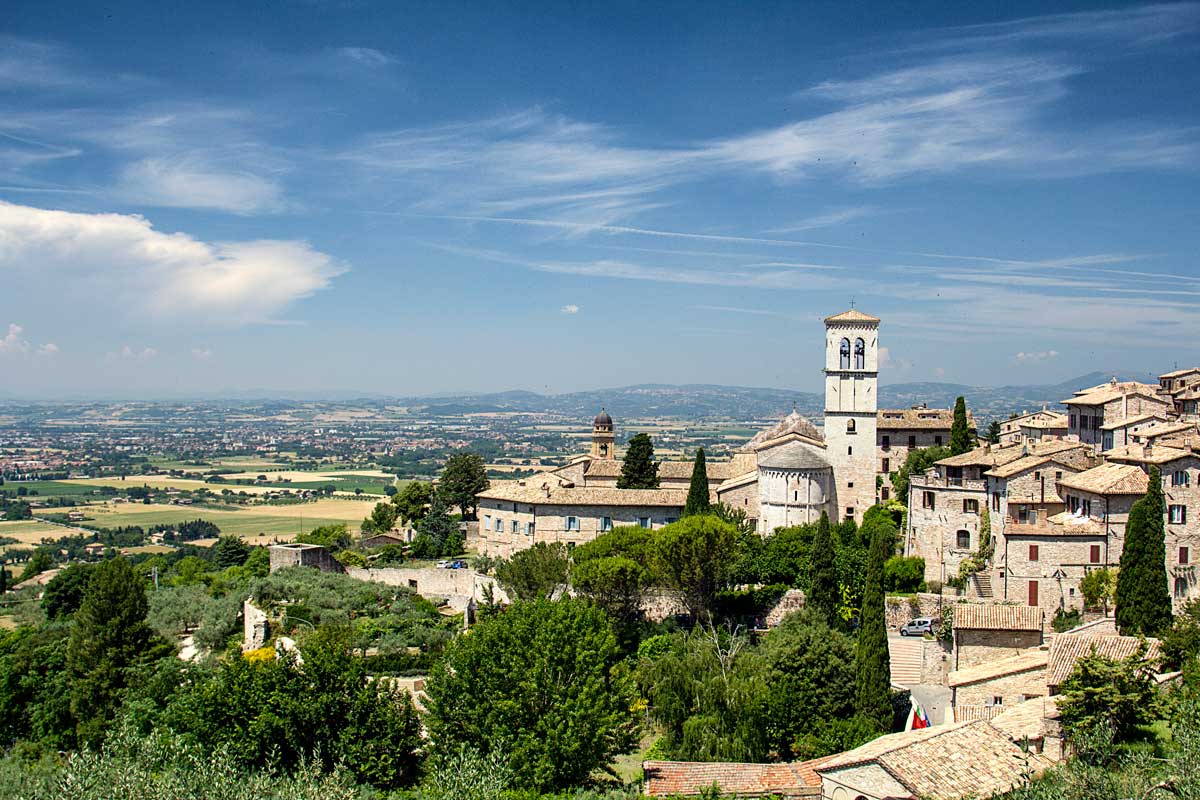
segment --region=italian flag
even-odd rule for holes
[[[931,724],[925,711],[919,702],[914,699],[912,702],[912,707],[906,725],[905,731],[928,728]]]

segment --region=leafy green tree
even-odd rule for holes
[[[957,455],[967,452],[972,449],[971,434],[968,422],[966,405],[964,396],[958,396],[954,407],[950,441],[950,455]]]
[[[10,504],[4,514],[5,521],[17,521],[32,519],[32,509],[28,502],[24,501],[19,501]]]
[[[993,419],[989,424],[986,434],[986,441],[993,444],[999,443],[1001,434],[1001,423],[997,420]]]
[[[617,482],[617,487],[625,489],[659,489],[658,463],[654,461],[654,449],[650,436],[645,433],[638,433],[629,440],[623,460],[621,474]]]
[[[70,617],[81,605],[95,566],[91,564],[75,563],[66,567],[47,583],[42,598],[42,607],[49,619]]]
[[[428,514],[416,525],[417,534],[412,545],[412,553],[416,558],[432,558],[457,555],[461,552],[465,539],[457,522],[451,518],[439,492],[434,494]]]
[[[157,591],[150,593],[147,620],[151,626],[160,636],[169,639],[191,632],[200,625],[211,602],[207,589],[201,585],[194,584],[175,587],[162,587]]]
[[[44,546],[38,546],[34,551],[18,579],[18,583],[22,582],[36,576],[53,567],[53,556],[49,548]]]
[[[386,680],[369,680],[364,661],[351,654],[348,630],[322,628],[302,644],[302,666],[294,656],[250,661],[238,654],[218,670],[211,680],[197,684],[179,698],[168,712],[169,725],[176,731],[190,735],[214,752],[226,748],[237,763],[251,767],[291,770],[313,759],[327,770],[340,763],[360,781],[385,790],[411,785],[417,777],[419,762],[416,751],[420,743],[420,724],[407,692],[392,689]]]
[[[884,567],[884,583],[886,591],[906,593],[920,591],[924,583],[925,560],[920,557],[906,557],[897,555],[888,559]]]
[[[232,535],[222,535],[213,546],[213,559],[217,566],[223,569],[241,566],[247,561],[251,552],[250,548],[240,537]]]
[[[75,727],[70,708],[70,688],[66,666],[69,624],[61,620],[54,620],[36,628],[27,626],[0,633],[0,744],[6,748],[21,740],[38,743],[50,750],[67,750],[76,747]]]
[[[693,618],[707,618],[710,614],[714,595],[726,584],[733,567],[736,555],[737,535],[734,527],[712,515],[687,517],[665,526],[655,533],[651,546],[651,559],[654,571],[664,585],[678,592],[682,601]]]
[[[66,664],[71,683],[71,713],[77,721],[77,733],[83,742],[97,742],[114,716],[127,686],[130,672],[143,661],[164,655],[171,648],[156,636],[147,623],[148,603],[144,585],[127,560],[119,557],[101,563],[93,572],[79,609],[75,613],[71,629]]]
[[[1172,669],[1181,669],[1190,662],[1196,663],[1196,659],[1200,658],[1200,598],[1193,598],[1186,603],[1175,618],[1172,628],[1162,635],[1161,649],[1164,667]]]
[[[245,574],[251,577],[261,578],[267,576],[270,571],[270,556],[268,548],[263,546],[257,546],[252,549],[249,556],[243,564]]]
[[[590,598],[608,612],[614,619],[623,624],[637,620],[641,615],[641,602],[644,592],[652,583],[653,577],[648,567],[651,531],[635,526],[622,526],[600,535],[596,539],[575,548],[572,553],[571,584],[576,591]]]
[[[466,745],[461,745],[450,752],[436,753],[427,767],[428,777],[421,789],[421,800],[502,800],[513,779],[507,755],[494,749],[485,756],[475,749]]]
[[[434,754],[453,753],[463,744],[486,756],[496,751],[509,754],[514,788],[548,792],[578,785],[599,769],[607,768],[615,755],[632,751],[637,741],[637,719],[633,709],[635,688],[632,676],[623,661],[611,623],[601,609],[584,601],[568,599],[557,601],[517,602],[502,614],[477,624],[468,636],[455,638],[432,673],[426,689],[429,698],[427,724]]]
[[[7,593],[9,585],[9,577],[8,570],[4,567],[2,562],[0,562],[0,595]]]
[[[1161,706],[1153,677],[1153,665],[1146,657],[1147,647],[1144,641],[1138,650],[1128,658],[1118,661],[1095,653],[1079,658],[1071,675],[1061,686],[1059,709],[1067,735],[1075,735],[1102,726],[1112,731],[1115,742],[1129,741],[1139,728],[1153,721]]]
[[[351,539],[344,522],[332,525],[319,526],[307,532],[297,535],[295,541],[299,543],[314,544],[322,546],[332,552],[344,549],[350,546]]]
[[[878,515],[869,520],[864,517],[863,532],[870,536],[870,547],[856,651],[856,671],[857,683],[856,706],[859,714],[880,732],[889,732],[893,716],[890,686],[890,657],[888,648],[885,611],[884,570],[886,562],[893,555],[896,532],[888,517]]]
[[[426,515],[434,493],[432,484],[427,482],[414,480],[407,483],[393,496],[392,501],[396,507],[401,519],[410,524],[420,522]]]
[[[392,502],[379,502],[375,506],[370,515],[364,519],[360,527],[363,534],[368,535],[386,533],[394,527],[399,511]]]
[[[710,513],[710,496],[704,449],[699,447],[696,455],[688,493],[683,514],[685,516]]]
[[[952,455],[951,449],[943,447],[933,447],[910,450],[901,468],[892,474],[893,495],[896,499],[907,505],[908,501],[910,476],[922,474],[936,462]]]
[[[531,547],[515,552],[510,559],[501,559],[495,568],[495,576],[512,600],[531,600],[550,599],[567,586],[569,561],[566,547],[561,543],[538,542]]]
[[[473,518],[477,510],[477,495],[487,489],[490,484],[482,457],[472,453],[456,453],[447,460],[437,491],[444,495],[448,503],[458,506],[464,515]]]
[[[1088,571],[1081,580],[1080,589],[1086,605],[1090,608],[1102,607],[1106,615],[1110,604],[1114,602],[1115,596],[1117,571],[1106,567]]]
[[[826,513],[822,512],[817,528],[811,552],[811,574],[808,592],[805,599],[805,605],[816,613],[817,617],[829,627],[836,627],[841,600],[836,561],[836,550],[829,519]]]
[[[1151,466],[1148,479],[1148,489],[1145,495],[1133,504],[1128,518],[1115,595],[1116,605],[1116,623],[1123,634],[1153,636],[1168,629],[1171,625],[1172,609],[1165,564],[1165,510],[1161,474],[1157,466]]]

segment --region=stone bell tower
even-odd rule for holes
[[[590,454],[593,459],[614,459],[614,433],[612,417],[602,408],[600,412],[594,419],[592,441]]]
[[[879,319],[852,308],[845,312],[826,318],[826,379],[824,433],[828,459],[834,470],[834,496],[832,504],[838,519],[852,518],[861,523],[863,514],[874,502],[876,494],[878,341]]]

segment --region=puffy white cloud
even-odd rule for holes
[[[573,304],[568,304],[561,307],[560,311],[564,314],[571,314],[571,315],[579,313],[580,309],[579,305]]]
[[[140,349],[136,349],[128,345],[124,345],[120,351],[107,353],[106,360],[148,360],[154,358],[158,355],[157,349],[150,347],[144,347]]]
[[[60,348],[54,343],[45,343],[39,347],[38,351],[39,355],[51,356],[60,352]]]
[[[0,201],[0,270],[10,285],[32,290],[51,287],[69,297],[72,291],[83,290],[78,299],[89,304],[110,303],[122,313],[139,310],[158,318],[228,326],[272,321],[293,302],[329,287],[333,278],[345,272],[346,267],[302,241],[284,240],[206,243],[183,233],[164,234],[139,215],[91,214],[40,209]]]
[[[7,333],[4,338],[0,339],[0,353],[23,353],[28,352],[30,348],[30,344],[27,340],[23,338],[23,330],[22,326],[11,322],[8,326]]]

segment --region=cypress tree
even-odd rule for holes
[[[658,463],[654,462],[654,451],[652,442],[648,434],[641,433],[632,437],[629,441],[622,465],[622,471],[617,483],[617,488],[630,489],[655,489],[659,487]]]
[[[710,500],[709,485],[707,476],[705,454],[703,448],[699,448],[694,463],[689,490],[683,514],[685,516],[710,513]]]
[[[1126,535],[1117,579],[1116,602],[1116,623],[1122,634],[1156,636],[1169,628],[1172,620],[1172,608],[1165,563],[1165,507],[1160,469],[1152,466],[1148,477],[1149,485],[1146,494],[1132,506],[1126,528]]]
[[[881,732],[889,732],[892,726],[893,712],[891,698],[890,664],[885,617],[884,566],[894,549],[895,531],[889,519],[879,514],[870,524],[870,543],[856,653],[856,677],[857,681],[856,708],[859,715]]]
[[[836,548],[827,514],[823,512],[819,520],[811,552],[811,578],[809,591],[806,600],[806,606],[814,610],[826,624],[835,629],[839,621],[837,613],[840,606],[840,590],[836,562]]]
[[[970,430],[969,432],[965,399],[962,395],[956,399],[953,415],[953,419],[950,440],[951,455],[957,455],[967,452],[971,449]]]

